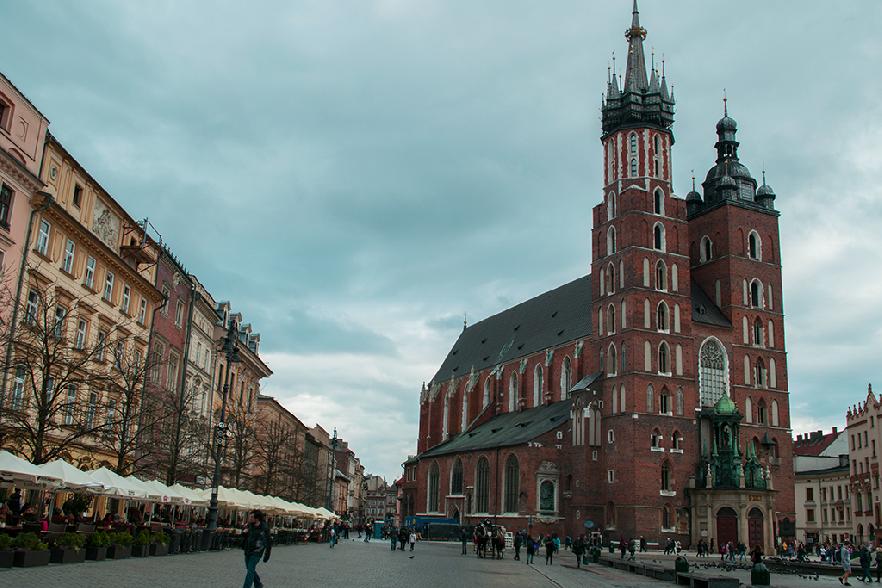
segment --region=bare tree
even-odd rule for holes
[[[0,443],[17,451],[34,463],[43,463],[68,456],[74,448],[90,445],[106,429],[107,419],[100,418],[100,412],[107,407],[107,397],[101,392],[112,381],[104,359],[104,344],[90,342],[88,317],[99,302],[96,295],[76,297],[51,285],[42,286],[32,279],[18,301],[7,283],[0,292],[0,307],[12,309],[7,320],[0,322],[0,344],[3,354],[0,360],[0,373],[7,384],[0,397]],[[105,337],[122,336],[125,331],[125,321],[108,327]]]
[[[279,418],[258,422],[255,427],[254,456],[259,466],[254,480],[256,489],[260,492],[266,494],[283,494],[283,489],[288,466],[285,458],[292,440],[292,429]]]
[[[255,446],[255,434],[249,416],[246,411],[240,408],[231,410],[228,414],[227,427],[227,441],[226,445],[229,449],[229,464],[227,468],[227,475],[229,483],[234,487],[239,488],[249,477],[249,470]],[[225,458],[222,453],[221,459]]]

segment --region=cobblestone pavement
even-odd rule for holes
[[[357,540],[342,543],[332,550],[326,545],[277,546],[268,564],[260,564],[257,569],[267,587],[334,586],[381,586],[385,588],[460,587],[470,585],[483,587],[554,588],[584,587],[611,588],[656,588],[674,585],[593,564],[586,569],[575,569],[575,556],[567,552],[560,553],[553,565],[544,566],[544,557],[537,556],[533,565],[513,560],[510,550],[504,560],[479,559],[472,554],[461,556],[459,544],[419,543],[414,552],[391,551],[387,542],[364,543]],[[72,587],[188,587],[239,588],[245,575],[241,550],[219,552],[63,565],[51,565],[43,568],[0,570],[0,586],[53,588]],[[771,585],[787,588],[809,586],[828,587],[839,584],[833,576],[810,582],[798,577],[775,576]],[[663,559],[660,554],[640,554],[640,559]],[[746,571],[737,576],[743,585],[750,581]]]

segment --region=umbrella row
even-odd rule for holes
[[[182,504],[197,506],[208,506],[211,496],[211,489],[197,490],[177,484],[168,486],[156,480],[145,481],[133,476],[121,476],[104,467],[90,471],[83,471],[61,459],[45,464],[35,465],[7,451],[0,451],[0,480],[22,484],[72,490],[81,490],[100,495],[131,500]],[[300,518],[331,519],[336,516],[325,508],[315,508],[273,496],[255,494],[249,491],[223,487],[218,487],[218,504],[224,507],[242,509],[261,509],[273,514],[293,516]]]

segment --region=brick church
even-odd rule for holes
[[[675,100],[663,73],[646,69],[643,29],[635,0],[631,27],[627,30],[628,54],[624,79],[610,76],[602,110],[603,199],[593,207],[591,273],[465,328],[429,384],[421,391],[418,454],[404,465],[405,514],[471,525],[488,518],[508,528],[565,534],[599,534],[606,540],[645,536],[650,542],[676,538],[683,543],[740,541],[769,550],[778,539],[794,535],[794,503],[778,220],[773,189],[756,181],[739,159],[736,122],[726,113],[716,126],[716,158],[698,192],[694,183],[685,199],[673,194],[671,162]]]

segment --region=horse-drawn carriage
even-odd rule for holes
[[[502,559],[504,555],[506,531],[503,526],[493,525],[491,521],[488,519],[475,526],[473,535],[478,557],[484,558],[487,557],[488,549],[494,559]]]

